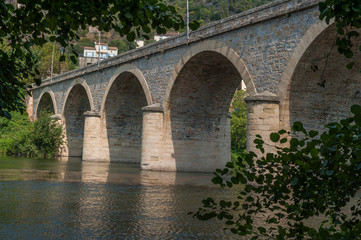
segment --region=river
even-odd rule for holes
[[[79,159],[73,158],[66,161],[51,159],[39,159],[0,157],[0,239],[173,239],[235,239],[234,235],[223,230],[224,225],[216,221],[199,221],[186,213],[196,211],[201,205],[201,199],[210,196],[215,197],[230,198],[234,197],[235,192],[214,186],[211,182],[212,174],[204,173],[182,173],[143,171],[136,165],[113,163],[105,163],[83,162]]]

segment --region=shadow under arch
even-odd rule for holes
[[[359,51],[355,49],[355,56],[350,60],[339,54],[335,45],[335,41],[337,36],[335,24],[328,25],[322,21],[312,26],[301,40],[292,55],[281,81],[278,94],[281,100],[280,113],[281,127],[288,130],[295,121],[301,121],[308,130],[313,129],[323,132],[325,124],[349,117],[350,113],[350,107],[354,104],[361,104],[361,78],[359,71],[361,64]],[[352,70],[347,70],[346,65],[355,59],[355,65]],[[361,41],[355,38],[355,46],[359,46]]]
[[[48,88],[45,88],[41,94],[40,94],[38,103],[35,110],[35,119],[38,119],[41,112],[45,112],[55,114],[57,113],[57,107],[54,93]]]
[[[85,112],[90,111],[94,109],[93,103],[89,88],[85,81],[86,80],[78,79],[71,84],[66,94],[64,106],[63,105],[62,117],[65,130],[66,139],[67,147],[67,151],[66,155],[69,157],[81,157],[82,155],[83,144],[84,136],[84,123],[85,119],[84,114]]]
[[[103,103],[101,109],[102,124],[104,128],[103,132],[105,133],[104,140],[108,143],[106,147],[108,151],[110,162],[140,163],[141,157],[141,142],[143,119],[142,107],[152,104],[152,98],[146,81],[139,69],[132,65],[128,64],[120,67],[113,75],[107,86],[103,99]]]
[[[234,94],[243,79],[250,96],[257,94],[253,81],[243,61],[234,50],[221,43],[214,41],[206,41],[191,48],[184,56],[178,64],[168,86],[163,104],[165,111],[165,127],[166,131],[165,138],[165,144],[169,149],[165,150],[164,161],[170,161],[170,168],[179,171],[211,172],[218,168],[222,168],[231,157],[230,128],[230,120],[228,111]]]

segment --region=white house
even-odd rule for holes
[[[117,47],[109,47],[108,44],[104,43],[97,44],[99,43],[95,42],[95,47],[84,47],[84,57],[89,57],[98,58],[100,53],[100,58],[101,60],[116,56],[118,54],[118,50]]]
[[[137,46],[136,47],[136,48],[143,47],[145,45],[145,41],[144,40],[140,40],[139,39],[135,40]]]

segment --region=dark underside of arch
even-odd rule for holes
[[[361,76],[360,71],[361,65],[359,49],[353,50],[356,54],[351,60],[346,58],[338,52],[335,45],[336,35],[336,30],[334,26],[330,26],[321,33],[312,43],[308,48],[302,57],[296,68],[292,79],[289,96],[290,112],[290,123],[297,121],[302,121],[307,129],[315,129],[320,131],[324,131],[324,125],[331,122],[337,121],[350,115],[350,107],[354,104],[361,104]],[[345,67],[350,61],[356,61],[355,65],[351,71]],[[355,46],[360,46],[360,40],[355,39]]]
[[[137,78],[133,73],[125,72],[118,76],[111,87],[108,93],[105,104],[104,109],[109,150],[110,162],[118,162],[139,163],[141,156],[141,145],[142,125],[143,117],[141,108],[147,105],[147,101],[142,87]]]
[[[84,135],[84,119],[85,121],[84,113],[91,110],[89,99],[87,95],[86,91],[82,85],[79,84],[74,86],[70,92],[66,101],[64,112],[66,131],[68,151],[68,157],[78,157],[82,156],[83,143]]]
[[[238,71],[228,59],[219,53],[207,51],[198,54],[191,58],[181,70],[174,83],[170,96],[170,116],[171,132],[174,148],[174,157],[176,161],[177,170],[189,169],[192,164],[196,171],[215,165],[219,162],[224,162],[225,155],[230,156],[230,134],[228,112],[229,107],[233,96],[242,79]]]

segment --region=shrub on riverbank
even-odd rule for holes
[[[11,155],[19,155],[31,157],[54,157],[58,153],[59,149],[63,143],[63,134],[62,127],[56,123],[56,120],[50,118],[48,114],[41,114],[38,120],[33,122],[29,121],[27,114],[22,114],[14,112],[11,120],[0,118],[0,153]]]

